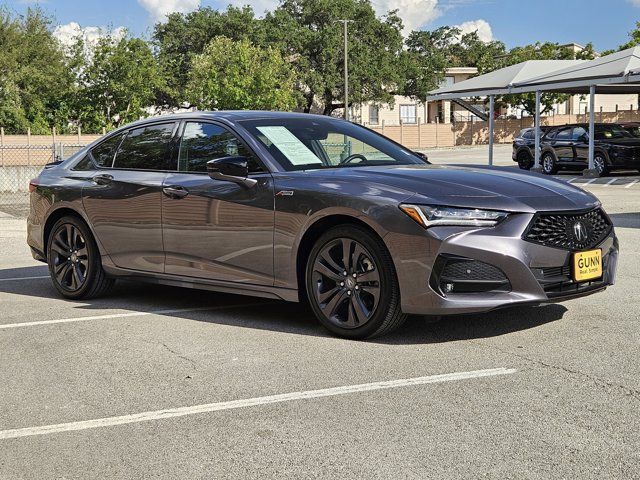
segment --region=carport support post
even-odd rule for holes
[[[583,171],[583,176],[587,177],[594,178],[599,176],[594,164],[594,147],[595,125],[595,85],[590,85],[589,110],[589,129],[588,162],[588,168]]]
[[[540,165],[540,101],[541,93],[538,89],[535,93],[535,125],[534,123],[535,131],[534,161],[535,159],[534,165],[531,169],[531,171],[541,173],[542,169]]]
[[[493,165],[493,157],[494,135],[494,95],[490,95],[489,98],[489,149],[488,162],[490,166]]]

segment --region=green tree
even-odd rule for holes
[[[160,92],[158,99],[158,104],[168,107],[189,106],[183,104],[186,100],[186,88],[194,56],[201,54],[209,43],[218,36],[225,36],[233,40],[248,40],[256,44],[260,44],[262,21],[256,18],[252,8],[248,6],[240,8],[229,6],[226,11],[219,11],[208,7],[199,9],[188,14],[173,13],[168,16],[166,22],[155,24],[153,39],[156,48],[158,62],[167,84],[167,88]]]
[[[410,33],[405,43],[407,48],[403,53],[406,79],[404,94],[420,99],[424,99],[430,91],[438,87],[444,77],[446,69],[452,67],[477,67],[480,75],[492,70],[499,65],[499,59],[505,52],[505,45],[501,42],[495,41],[485,42],[481,40],[476,32],[462,34],[459,28],[444,26],[432,31],[415,31]]]
[[[283,59],[276,49],[256,47],[247,40],[234,41],[225,37],[217,37],[208,44],[202,53],[193,57],[186,92],[186,97],[190,103],[201,109],[246,109],[269,110],[290,110],[296,106],[296,98],[294,72],[289,62]]]
[[[284,57],[291,60],[298,75],[297,87],[304,99],[302,109],[309,113],[316,100],[322,104],[323,113],[328,115],[337,109],[344,108],[343,51],[343,39],[341,19],[353,20],[349,25],[349,79],[350,103],[373,101],[388,103],[393,102],[393,94],[402,86],[403,80],[400,56],[403,45],[401,21],[396,12],[390,12],[381,18],[377,17],[369,0],[283,0],[279,7],[265,16],[264,41],[280,49]]]
[[[126,37],[119,40],[110,37],[106,37],[99,40],[87,65],[81,69],[75,107],[77,120],[86,131],[99,131],[102,127],[113,128],[149,114],[148,109],[154,106],[158,91],[163,90],[164,84],[155,59],[148,44],[143,39]]]
[[[34,134],[48,133],[52,126],[62,127],[67,105],[68,95],[73,79],[68,71],[63,51],[51,32],[52,21],[40,8],[29,8],[24,16],[15,18],[6,10],[0,10],[0,124],[10,133],[24,133],[29,126]]]

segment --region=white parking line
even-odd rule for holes
[[[629,184],[624,187],[625,188],[630,188],[634,185],[639,182],[639,180],[635,180],[633,181]]]
[[[0,279],[0,282],[13,281],[26,280],[41,279],[50,278],[49,274],[44,276],[40,276],[22,277],[18,277],[4,278]]]
[[[594,178],[584,183],[583,185],[588,185],[596,181],[599,178]]]
[[[69,318],[28,322],[15,323],[0,325],[0,329],[8,329],[66,323],[81,322],[95,320],[123,318],[129,317],[172,314],[201,311],[213,311],[245,307],[250,307],[264,305],[264,303],[248,303],[246,304],[238,304],[213,307],[200,307],[176,309],[170,309],[142,312],[132,312],[91,316]]]
[[[134,414],[58,424],[13,429],[0,431],[0,440],[15,438],[89,429],[158,420],[177,417],[277,403],[358,393],[387,389],[446,382],[499,375],[503,375],[515,373],[516,369],[498,368],[491,369],[453,373],[379,382],[281,394],[185,407],[143,412]]]
[[[614,178],[612,179],[604,185],[606,187],[614,183],[617,179],[618,178]]]
[[[579,179],[577,178],[582,178],[580,177],[574,177],[572,178],[568,180],[567,179],[567,183],[572,183],[573,181]]]

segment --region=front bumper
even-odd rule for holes
[[[390,233],[385,239],[395,261],[400,288],[402,311],[409,314],[434,315],[459,314],[490,311],[495,309],[524,304],[539,304],[560,301],[597,292],[614,283],[618,253],[618,242],[613,229],[595,248],[602,248],[603,260],[603,277],[597,281],[576,284],[566,275],[572,252],[565,250],[532,243],[521,239],[522,235],[533,218],[533,214],[513,214],[495,228],[465,229],[458,227],[437,227],[411,235]],[[488,291],[480,293],[444,293],[430,283],[436,260],[444,255],[477,260],[495,267],[505,273],[510,287],[504,291]]]

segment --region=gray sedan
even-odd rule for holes
[[[265,112],[198,112],[153,118],[122,127],[90,145],[67,160],[47,166],[31,184],[31,210],[28,222],[28,241],[34,257],[48,263],[54,287],[64,296],[75,300],[105,294],[117,278],[132,278],[156,283],[296,301],[308,301],[319,321],[335,334],[350,338],[367,338],[384,334],[400,326],[409,314],[442,315],[481,312],[521,304],[535,305],[599,292],[614,282],[619,245],[611,221],[594,195],[561,181],[510,169],[459,168],[429,165],[424,157],[361,126],[332,118],[301,114]]]

